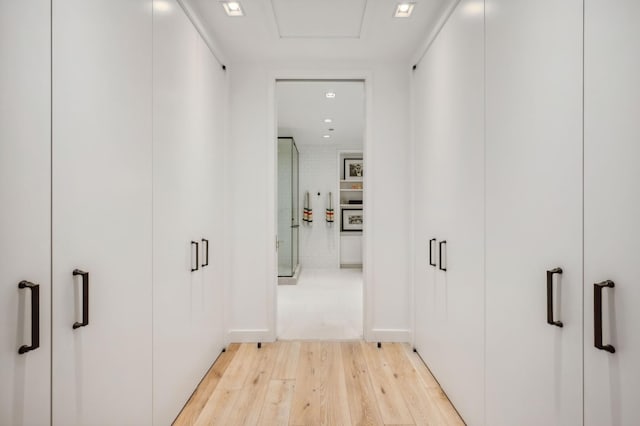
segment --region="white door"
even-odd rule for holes
[[[414,113],[419,124],[416,135],[416,157],[417,189],[422,193],[416,205],[418,209],[416,221],[421,239],[417,240],[416,279],[416,348],[429,366],[464,419],[470,424],[481,425],[484,418],[484,405],[481,396],[484,389],[484,323],[484,259],[483,255],[484,205],[483,40],[483,12],[475,7],[476,1],[461,2],[415,72],[417,95],[423,100]]]
[[[226,95],[221,89],[225,87],[225,74],[176,0],[162,2],[164,7],[154,10],[154,100],[154,150],[153,154],[154,194],[154,313],[153,405],[155,425],[170,424],[178,414],[223,347],[222,286],[221,276],[223,247],[220,243],[222,233],[223,145]],[[207,244],[210,253],[207,263]]]
[[[46,0],[20,1],[0,0],[0,148],[0,425],[46,425],[50,423],[50,235],[50,24],[50,2]],[[25,286],[18,287],[23,280],[38,287]],[[34,313],[38,318],[32,323]]]
[[[580,425],[582,420],[582,122],[582,0],[561,1],[487,0],[486,8],[486,424],[494,426]],[[551,273],[551,298],[547,293],[547,272],[561,267],[562,272]],[[548,302],[552,302],[552,318],[548,318]]]
[[[53,341],[52,378],[53,425],[147,425],[151,423],[152,342],[152,238],[152,121],[152,19],[151,0],[53,0]],[[88,278],[88,295],[83,286],[83,278]],[[87,318],[87,326],[73,327],[77,323],[83,324]]]
[[[640,334],[638,330],[640,323],[640,75],[640,27],[637,22],[640,11],[640,3],[635,0],[586,0],[585,5],[585,200],[584,356],[585,362],[585,426],[613,425],[612,426],[640,425]],[[602,346],[615,348],[615,354],[595,347],[595,320],[602,318]],[[601,315],[594,315],[595,307],[594,292],[601,292]],[[594,284],[611,281],[615,287],[595,287]]]
[[[439,242],[445,239],[441,212],[444,208],[444,201],[440,193],[444,186],[442,175],[438,141],[447,130],[445,117],[448,110],[440,106],[445,91],[442,81],[443,76],[437,67],[440,62],[441,43],[438,38],[414,72],[412,92],[414,97],[413,112],[415,149],[414,154],[415,186],[415,230],[414,289],[415,330],[414,345],[419,354],[437,377],[441,371],[441,366],[447,349],[442,340],[444,335],[442,316],[444,304],[442,279],[445,273],[438,269],[439,261],[438,256]]]

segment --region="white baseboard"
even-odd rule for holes
[[[412,339],[412,335],[411,330],[405,329],[371,329],[366,334],[366,340],[374,342],[393,342],[410,343]]]
[[[265,342],[272,342],[276,340],[273,334],[270,329],[238,329],[234,330],[229,330],[227,334],[227,343],[242,343]]]
[[[229,330],[227,336],[227,343],[242,343],[265,342],[274,342],[276,339],[270,329],[237,329],[235,330]],[[391,342],[410,343],[412,339],[412,334],[410,330],[406,329],[373,329],[365,332],[365,340],[371,342]]]

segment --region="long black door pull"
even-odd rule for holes
[[[557,274],[559,275],[563,273],[562,268],[556,268],[554,269],[546,271],[547,285],[546,283],[547,295],[547,323],[559,327],[563,327],[563,322],[554,320],[553,301],[553,276]]]
[[[612,353],[615,353],[615,347],[611,345],[603,345],[602,314],[602,292],[603,288],[614,288],[615,286],[614,282],[610,280],[608,280],[594,284],[594,346],[599,349]]]
[[[443,244],[446,248],[447,241],[446,240],[439,242],[439,269],[446,272],[447,270],[447,265],[443,266]],[[446,256],[445,254],[445,258],[446,260]]]
[[[78,269],[73,270],[73,276],[78,276],[78,275],[82,277],[82,286],[83,290],[82,299],[82,322],[75,322],[73,325],[73,329],[75,329],[89,325],[89,273]]]
[[[433,261],[432,250],[433,252],[433,243],[437,241],[435,238],[429,240],[429,265],[435,267],[436,267],[436,263],[434,262]]]
[[[29,289],[31,292],[31,345],[22,345],[18,350],[18,354],[24,354],[35,349],[39,348],[39,344],[40,326],[39,327],[40,318],[39,285],[26,281],[22,281],[17,285],[21,289]]]
[[[193,247],[195,244],[195,253],[196,257],[195,262],[195,268],[193,267],[193,263],[192,261],[191,272],[198,271],[200,266],[199,261],[199,243],[195,241],[191,241],[192,252],[193,254]]]
[[[205,262],[200,266],[205,267],[209,265],[209,240],[204,238],[201,240],[204,245],[205,245]]]

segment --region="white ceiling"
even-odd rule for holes
[[[181,0],[201,24],[202,30],[209,39],[215,40],[221,49],[224,57],[231,61],[297,61],[320,60],[377,60],[386,61],[395,60],[410,61],[421,48],[429,34],[435,27],[440,17],[454,0],[412,0],[416,3],[413,15],[409,18],[401,19],[392,17],[398,1],[394,0],[240,0],[246,16],[230,18],[226,15],[219,0]]]
[[[332,81],[279,81],[277,87],[276,94],[277,98],[278,130],[278,137],[293,137],[299,147],[311,145],[328,145],[335,146],[339,149],[361,149],[364,135],[365,97],[364,82]],[[334,92],[337,96],[333,99],[326,99],[325,92]],[[329,124],[324,123],[325,118],[330,118],[334,121]],[[332,135],[330,139],[323,139],[324,134]],[[335,131],[328,131],[331,127]]]
[[[296,0],[271,0],[280,38],[356,38],[360,37],[367,0],[352,0],[348,1],[340,0],[306,1]],[[332,25],[327,25],[328,21]]]

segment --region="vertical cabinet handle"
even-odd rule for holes
[[[79,274],[82,278],[82,287],[83,291],[82,298],[82,322],[75,322],[73,325],[73,329],[75,329],[89,325],[89,273],[78,269],[73,270],[73,276],[78,276]]]
[[[563,327],[563,322],[554,320],[553,301],[553,276],[557,274],[562,274],[563,272],[562,268],[557,268],[546,271],[547,283],[547,323],[559,327]]]
[[[615,353],[615,348],[611,345],[603,345],[602,340],[603,340],[602,321],[602,292],[603,288],[614,288],[615,286],[614,282],[610,280],[608,280],[594,284],[594,346],[599,349],[612,353]]]
[[[432,250],[433,252],[433,243],[437,241],[436,240],[434,237],[433,239],[429,240],[429,265],[435,267],[437,263],[433,262]]]
[[[39,326],[40,318],[39,285],[26,281],[22,281],[17,285],[21,289],[29,289],[31,292],[31,345],[23,345],[17,350],[20,355],[36,349],[39,348],[39,342],[40,330]]]
[[[439,242],[439,269],[442,271],[447,271],[447,267],[446,264],[443,268],[443,244],[446,248],[447,241],[446,240]],[[446,254],[445,257],[446,259]]]
[[[193,266],[193,260],[192,263],[191,272],[198,271],[200,266],[199,261],[199,243],[195,241],[191,241],[192,253],[193,255],[193,247],[195,244],[195,253],[196,257],[195,262],[195,269]]]
[[[202,241],[205,246],[205,263],[201,264],[203,265],[200,266],[205,267],[209,265],[209,240],[203,238],[201,241]]]

